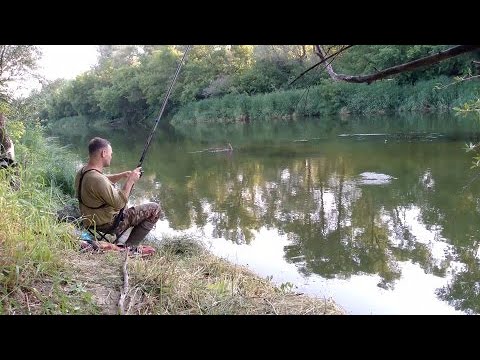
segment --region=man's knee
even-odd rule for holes
[[[160,220],[158,219],[163,219],[164,217],[164,213],[162,208],[160,204],[156,203],[155,203],[157,208],[156,213],[156,221]]]
[[[148,221],[155,222],[156,222],[161,218],[163,218],[164,214],[160,204],[152,202],[152,203],[147,204],[149,205],[149,214]]]

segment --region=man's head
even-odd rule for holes
[[[102,166],[106,167],[110,166],[110,164],[112,157],[112,148],[110,143],[108,140],[98,137],[94,137],[96,138],[91,139],[88,146],[90,159],[93,159],[97,161],[101,162]]]

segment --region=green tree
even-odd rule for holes
[[[171,77],[176,67],[176,62],[179,61],[180,55],[179,51],[174,46],[163,46],[158,48],[150,55],[144,56],[141,61],[141,67],[138,72],[138,86],[144,95],[146,103],[153,109],[160,109]]]
[[[10,113],[10,104],[12,101],[11,90],[9,86],[12,82],[23,80],[27,74],[29,74],[36,69],[38,59],[40,55],[40,51],[37,47],[29,45],[0,45],[0,143],[1,147],[0,152],[1,156],[5,151],[10,159],[14,159],[14,146],[9,134],[7,121],[8,119],[4,115]],[[14,127],[24,129],[23,123],[18,122]]]
[[[98,48],[98,66],[101,68],[109,67],[118,68],[122,67],[122,66],[135,64],[138,60],[141,49],[141,47],[134,45],[99,45]]]
[[[98,101],[99,108],[109,117],[117,118],[121,117],[129,124],[135,123],[144,118],[147,110],[146,98],[142,90],[140,83],[139,69],[135,65],[118,69],[114,74],[112,80],[112,86],[108,87],[104,87],[95,92],[95,96]]]
[[[9,101],[12,99],[8,85],[15,81],[20,81],[24,79],[26,75],[33,74],[33,72],[37,67],[37,62],[41,54],[41,52],[37,46],[27,45],[0,45],[0,101]]]
[[[313,46],[309,45],[256,45],[254,49],[255,58],[259,60],[278,61],[294,61],[299,63],[305,65],[307,61],[313,59],[313,52],[307,50]]]

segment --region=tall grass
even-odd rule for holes
[[[172,118],[172,125],[207,122],[218,122],[222,123],[272,119],[287,119],[295,115],[306,116],[316,116],[346,112],[358,114],[390,113],[408,111],[446,111],[473,99],[480,97],[480,90],[474,81],[457,83],[452,85],[452,80],[446,77],[441,77],[436,79],[418,82],[414,85],[399,85],[394,81],[380,81],[369,85],[365,84],[351,84],[342,82],[336,83],[324,79],[320,84],[307,89],[296,89],[249,96],[244,94],[234,95],[208,99],[189,104],[181,108]]]
[[[56,279],[61,282],[66,280],[59,275],[67,266],[62,259],[64,252],[74,248],[77,242],[72,235],[72,225],[57,222],[55,210],[70,198],[61,191],[69,192],[73,180],[70,173],[74,172],[67,152],[58,149],[53,141],[44,138],[42,130],[37,126],[27,129],[22,141],[16,144],[18,165],[16,171],[8,170],[0,170],[0,207],[2,214],[0,221],[0,313],[43,313],[51,311],[43,307],[45,301],[38,287],[52,286]],[[12,176],[19,185],[17,189],[11,187]]]
[[[49,138],[45,137],[45,133],[39,125],[35,125],[30,130],[26,131],[21,143],[17,145],[18,151],[18,161],[22,166],[28,184],[32,186],[37,182],[42,188],[47,189],[60,197],[64,195],[74,196],[74,186],[75,168],[79,161],[76,155],[72,153],[68,150],[68,146],[60,146],[55,138]],[[63,196],[64,200],[67,197]]]

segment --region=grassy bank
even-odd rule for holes
[[[19,167],[18,172],[0,171],[0,207],[2,211],[0,222],[0,314],[117,314],[119,310],[118,303],[124,283],[123,267],[125,259],[121,252],[85,253],[79,252],[79,244],[73,225],[57,220],[56,210],[76,201],[71,198],[76,158],[65,149],[58,147],[52,139],[44,139],[41,127],[35,126],[27,130],[17,146]],[[245,268],[233,265],[212,255],[190,238],[162,239],[157,248],[157,253],[149,259],[133,258],[127,260],[127,270],[130,279],[125,304],[125,311],[130,314],[343,314],[342,310],[329,299],[310,298],[294,292],[290,283],[276,287],[268,281],[257,277]],[[15,190],[10,185],[12,176],[19,185]]]
[[[221,123],[273,119],[286,119],[296,116],[320,116],[326,114],[348,113],[357,114],[387,113],[413,111],[447,111],[479,97],[480,93],[478,86],[474,81],[460,83],[448,86],[453,80],[444,77],[431,80],[418,82],[414,85],[398,85],[392,81],[382,81],[371,84],[358,84],[354,85],[342,82],[336,83],[325,81],[321,84],[307,89],[282,91],[249,96],[243,94],[227,96],[199,101],[185,105],[172,117],[172,125],[178,125],[192,123],[205,123],[214,122]]]
[[[78,243],[70,234],[73,226],[60,222],[56,221],[55,210],[68,202],[70,197],[64,193],[69,193],[73,178],[71,172],[73,156],[58,146],[50,139],[45,139],[39,126],[31,125],[24,134],[21,142],[16,143],[17,160],[19,164],[15,171],[0,170],[0,206],[2,213],[0,220],[0,313],[9,314],[28,313],[32,303],[41,302],[41,313],[49,313],[57,311],[64,312],[71,312],[70,300],[60,289],[65,280],[63,273],[66,266],[63,257],[66,251],[74,251]],[[12,179],[18,185],[16,190],[11,187]]]
[[[198,315],[233,314],[344,314],[343,310],[330,299],[318,299],[295,293],[288,283],[276,288],[267,280],[258,277],[243,267],[233,265],[212,255],[193,239],[176,237],[162,240],[157,246],[157,252],[152,258],[144,259],[136,257],[127,259],[128,289],[123,308],[126,314]],[[122,268],[126,258],[122,252],[108,252],[103,254],[86,254],[80,256],[71,253],[69,262],[73,265],[75,281],[84,285],[84,291],[91,293],[94,303],[101,306],[97,309],[101,314],[117,314],[119,310],[120,289],[124,287]],[[102,268],[102,273],[98,273],[98,268]]]

